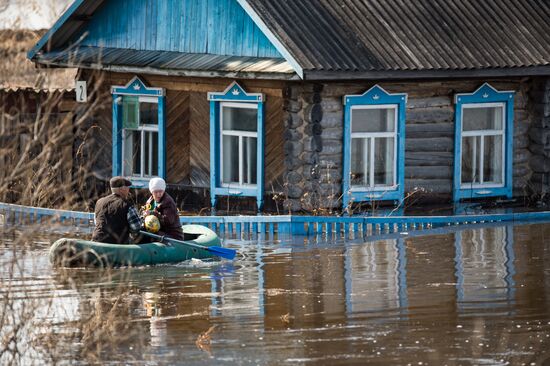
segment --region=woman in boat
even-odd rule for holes
[[[146,216],[151,214],[156,216],[160,222],[160,231],[156,234],[158,235],[170,237],[179,240],[184,240],[184,235],[181,226],[178,213],[175,202],[171,196],[166,191],[166,182],[161,178],[152,178],[149,183],[149,189],[151,196],[147,201],[143,209],[143,215]]]

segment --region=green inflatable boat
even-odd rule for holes
[[[109,244],[77,239],[61,238],[50,246],[49,257],[53,264],[65,267],[108,266],[135,266],[182,262],[193,258],[200,259],[214,258],[219,256],[232,259],[234,255],[234,250],[225,248],[217,247],[221,242],[215,232],[206,227],[199,225],[183,225],[184,241],[164,238],[163,242],[156,242],[144,244]],[[158,236],[149,234],[158,239],[163,238]]]

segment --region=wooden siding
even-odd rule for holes
[[[188,92],[168,90],[166,94],[166,147],[167,153],[166,176],[166,180],[171,183],[187,184],[186,178],[189,176],[189,158],[190,154],[189,141],[189,130],[190,118],[189,107],[190,97]]]
[[[190,164],[191,168],[190,175],[191,186],[210,187],[210,140],[209,136],[210,116],[210,105],[206,93],[200,92],[193,92],[191,96],[190,110],[191,114],[190,137]]]
[[[173,184],[189,185],[193,187],[208,188],[210,184],[210,149],[209,142],[210,106],[206,93],[223,91],[234,80],[230,79],[208,79],[138,75],[148,87],[160,87],[166,89],[167,130],[167,182]],[[239,81],[247,92],[262,93],[266,94],[266,138],[268,142],[266,148],[266,191],[270,192],[272,188],[281,184],[281,177],[284,171],[283,140],[284,127],[282,110],[283,100],[282,93],[283,83],[274,81]],[[135,76],[134,74],[104,73],[102,77],[103,82],[102,91],[105,101],[100,113],[92,117],[98,128],[93,134],[97,146],[102,152],[97,165],[104,171],[107,166],[110,175],[112,148],[111,135],[112,125],[111,102],[108,91],[111,86],[125,85]]]
[[[284,152],[283,148],[284,144],[283,133],[284,135],[283,110],[283,98],[272,97],[266,100],[266,109],[264,125],[266,147],[265,145],[265,192],[271,192],[280,189],[283,184],[283,175],[285,170],[284,159]]]
[[[89,22],[78,34],[75,41],[83,34],[88,33],[81,45],[141,50],[151,50],[174,51],[186,53],[206,53],[210,54],[261,57],[282,57],[272,44],[235,0],[183,0],[175,2],[167,0],[147,0],[143,1],[120,0],[116,1],[108,1],[94,14]]]

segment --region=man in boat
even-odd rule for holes
[[[166,182],[161,178],[156,177],[151,179],[149,183],[149,189],[151,193],[151,197],[147,201],[145,205],[142,209],[143,216],[154,215],[159,219],[160,225],[160,230],[157,235],[165,236],[179,240],[184,240],[184,235],[181,226],[178,211],[174,200],[166,191]]]
[[[95,207],[95,227],[92,236],[92,240],[98,242],[120,244],[131,243],[130,234],[137,234],[142,226],[141,219],[138,212],[128,199],[131,182],[123,177],[119,176],[114,176],[110,181],[111,194],[98,200]]]

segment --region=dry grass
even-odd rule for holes
[[[23,233],[12,228],[3,228],[1,233],[4,238],[0,266],[0,365],[34,365],[66,363],[70,359],[79,360],[86,364],[102,364],[105,360],[127,362],[140,355],[148,334],[134,322],[136,316],[135,311],[142,298],[135,295],[135,289],[130,282],[131,270],[119,273],[116,279],[118,285],[90,290],[89,283],[90,279],[78,269],[57,268],[51,279],[42,281],[41,286],[37,287],[37,278],[32,274],[41,270],[42,264],[31,259],[32,253],[38,250],[33,241],[28,239],[39,235],[40,226],[27,226]],[[99,268],[93,278],[95,283],[113,283],[113,270]],[[78,300],[78,314],[75,319],[74,305],[69,302],[65,303],[58,290],[71,291]],[[118,355],[121,348],[129,348],[132,352]]]

